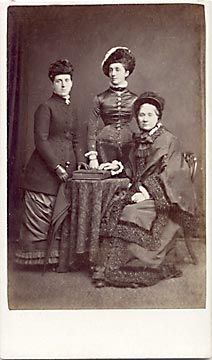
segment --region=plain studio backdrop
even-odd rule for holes
[[[198,167],[195,183],[197,194],[197,199],[202,217],[204,219],[204,197],[205,139],[204,71],[205,53],[205,28],[204,9],[203,5],[179,4],[137,4],[135,5],[83,5],[13,6],[8,8],[8,126],[9,202],[10,239],[17,239],[20,222],[22,192],[20,187],[25,166],[34,148],[33,128],[34,124],[34,113],[39,104],[51,96],[52,90],[48,74],[49,64],[61,58],[69,58],[74,67],[72,98],[79,110],[79,120],[82,125],[82,140],[86,151],[86,141],[87,123],[94,96],[108,88],[108,79],[101,70],[101,62],[107,50],[114,46],[125,46],[130,48],[136,59],[136,67],[129,79],[129,88],[138,95],[145,91],[154,91],[165,98],[165,108],[162,122],[180,139],[183,150],[195,152],[198,159]]]

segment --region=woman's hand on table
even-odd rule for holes
[[[97,159],[93,159],[89,161],[89,168],[92,169],[98,169],[99,168],[99,164]]]
[[[100,164],[99,169],[100,170],[104,170],[111,171],[111,170],[115,171],[119,169],[119,166],[116,164],[108,162]]]
[[[55,170],[56,173],[60,180],[65,182],[68,178],[68,174],[64,167],[60,165],[58,165]]]
[[[99,170],[103,170],[110,171],[112,176],[120,174],[123,170],[124,169],[123,165],[120,161],[114,160],[110,163],[111,162],[103,163],[99,166]]]

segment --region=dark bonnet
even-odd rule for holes
[[[164,99],[155,93],[153,92],[145,92],[141,94],[134,103],[134,111],[136,118],[137,118],[139,110],[141,106],[142,105],[146,103],[153,105],[158,109],[159,113],[159,119],[161,118],[163,109],[164,109],[165,101]]]

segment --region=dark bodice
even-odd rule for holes
[[[120,129],[129,124],[133,117],[133,102],[137,99],[137,95],[136,95],[127,89],[125,89],[122,91],[116,91],[109,88],[109,89],[100,94],[95,97],[94,102],[93,110],[90,117],[88,127],[88,147],[89,151],[96,149],[96,142],[99,123],[99,119],[101,119],[105,126],[111,125],[120,130]]]
[[[114,91],[110,89],[109,89],[98,96],[99,104],[99,113],[105,125],[113,124],[119,121],[123,124],[129,123],[132,118],[132,106],[137,97],[136,95],[131,92],[127,89],[121,92]]]
[[[54,94],[51,98],[39,106],[35,113],[34,131],[35,149],[26,167],[25,176],[23,187],[29,190],[55,195],[57,191],[60,181],[54,170],[59,163],[64,167],[68,160],[70,164],[68,171],[71,174],[74,169],[75,171],[77,162],[85,160],[82,154],[79,127],[76,111],[73,108],[72,104],[65,104],[64,99]]]

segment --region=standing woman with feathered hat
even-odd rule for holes
[[[128,160],[128,155],[132,139],[132,133],[129,126],[132,119],[132,109],[134,101],[137,99],[137,95],[128,90],[128,84],[127,79],[133,71],[135,67],[135,58],[131,51],[126,47],[119,46],[110,49],[106,54],[101,65],[104,74],[110,78],[110,87],[105,91],[95,97],[94,102],[93,110],[90,116],[88,126],[88,151],[86,155],[88,157],[90,168],[99,168],[99,164],[115,161],[121,161],[124,163]],[[100,120],[102,120],[104,127],[98,132]]]

